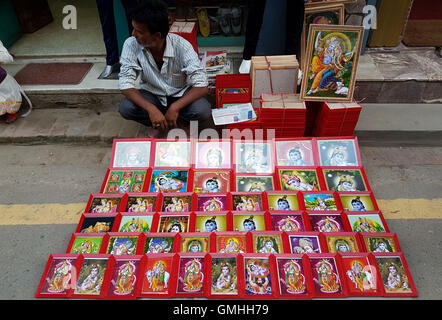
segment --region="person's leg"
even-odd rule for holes
[[[213,122],[211,106],[207,99],[203,97],[195,101],[186,107],[180,110],[179,115],[179,119],[183,122],[187,123],[191,121],[198,121],[198,127],[200,131],[206,128],[216,128]],[[169,105],[178,98],[168,98],[168,105]]]
[[[138,6],[140,6],[141,1],[139,0],[121,0],[121,2],[125,10],[126,17],[128,26],[129,37],[130,36],[132,35],[133,28],[132,23],[132,13],[136,10]]]
[[[304,15],[305,9],[304,0],[286,0],[286,30],[285,53],[286,55],[290,55],[294,54],[299,58],[301,47],[301,36],[303,27]]]
[[[118,110],[122,117],[128,120],[132,120],[142,124],[151,128],[152,124],[147,111],[126,98],[120,103]],[[140,90],[140,92],[144,98],[156,106],[163,114],[166,112],[166,107],[162,106],[159,100],[156,96],[145,90]]]
[[[245,43],[243,53],[243,60],[250,60],[253,55],[254,57],[259,38],[261,27],[263,22],[263,18],[266,4],[266,0],[251,0],[248,2],[249,6],[246,28],[245,39]]]
[[[96,0],[100,20],[102,29],[103,37],[104,42],[106,50],[106,62],[107,66],[112,66],[119,62],[119,58],[118,43],[117,38],[117,34],[115,22],[114,15],[113,1],[105,0]]]

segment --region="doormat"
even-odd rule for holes
[[[91,63],[29,63],[15,75],[16,81],[21,85],[75,85],[80,83],[91,68],[93,64]]]

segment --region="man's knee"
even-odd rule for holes
[[[121,116],[126,119],[130,119],[133,114],[134,109],[134,105],[133,102],[132,102],[126,98],[119,104],[119,106],[118,110]]]
[[[187,107],[184,114],[183,113],[183,118],[184,118],[189,121],[195,120],[200,121],[204,121],[210,118],[211,118],[212,114],[211,106],[209,102],[204,98],[200,98]]]

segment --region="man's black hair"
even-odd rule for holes
[[[138,23],[141,23],[146,25],[152,35],[160,31],[161,37],[164,38],[167,36],[169,30],[168,7],[163,1],[159,0],[142,0],[144,1],[139,1],[139,5],[129,13],[132,20]]]

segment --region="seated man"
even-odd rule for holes
[[[119,112],[125,119],[133,120],[145,125],[165,132],[169,129],[177,127],[177,120],[192,121],[199,121],[199,130],[213,125],[210,103],[203,97],[208,93],[208,85],[207,74],[201,66],[198,56],[189,42],[180,36],[168,32],[169,28],[167,6],[159,0],[147,0],[132,16],[133,35],[125,41],[120,59],[121,67],[119,78],[119,87],[125,98],[119,106]],[[140,90],[135,88],[135,82],[141,72]]]

